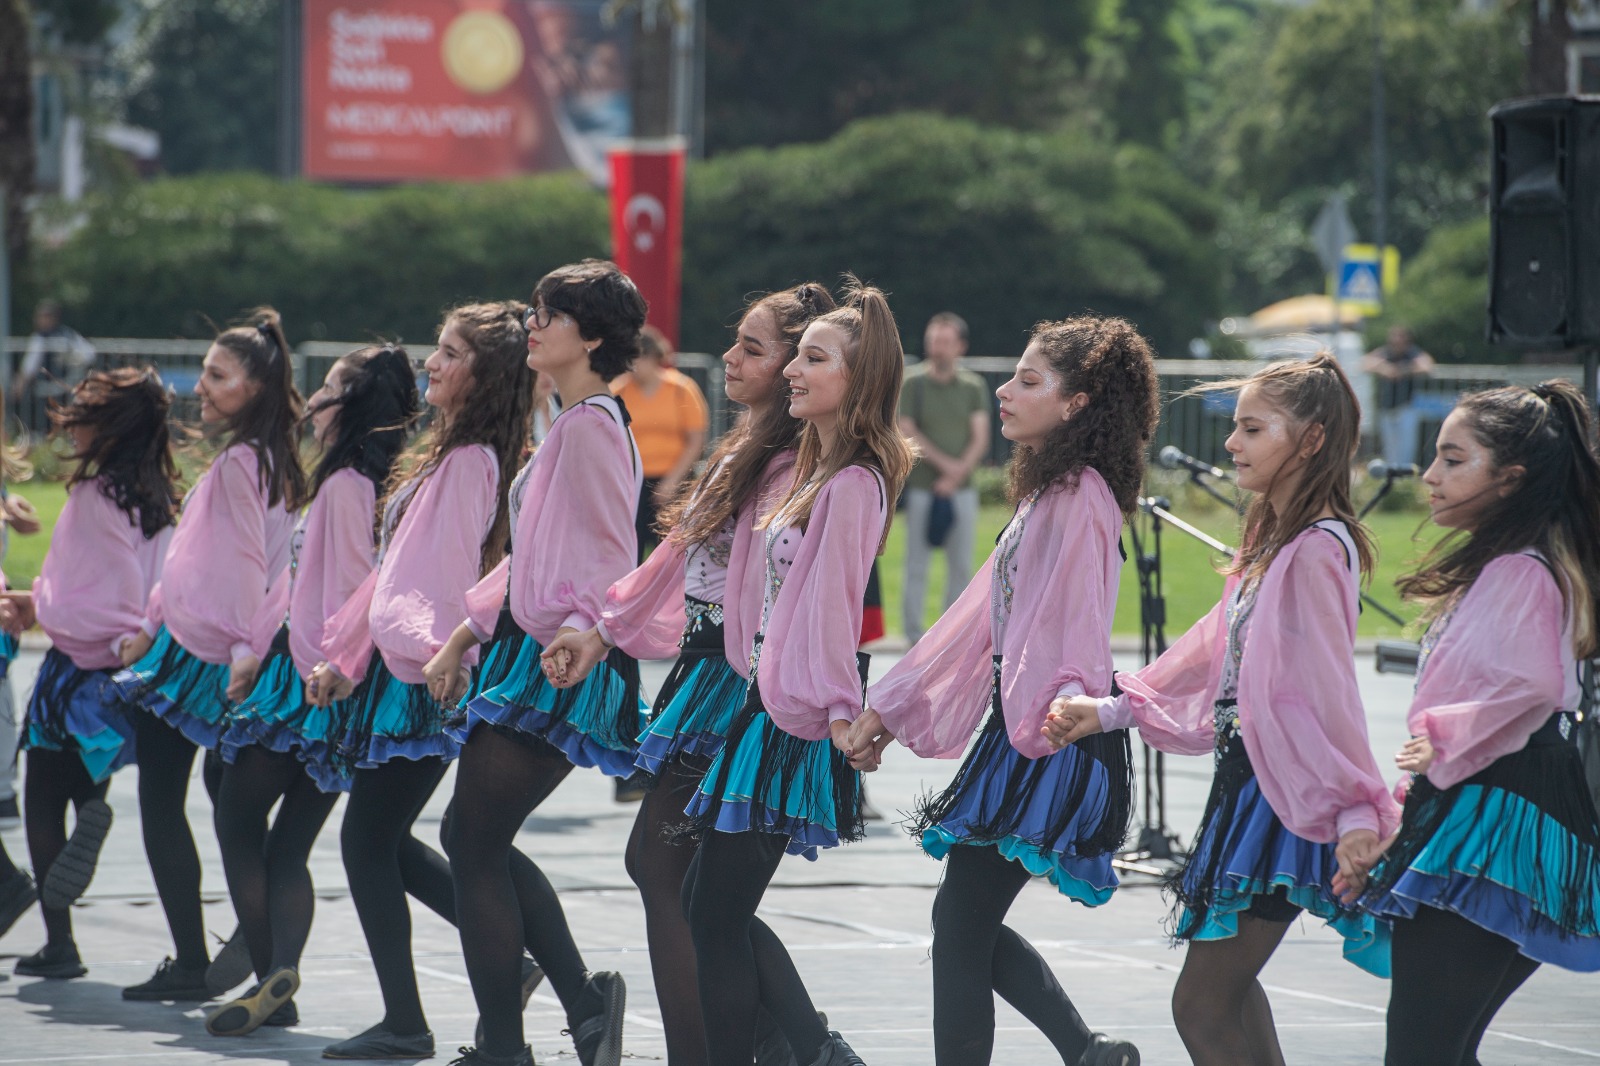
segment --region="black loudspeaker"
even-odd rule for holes
[[[1493,134],[1491,205],[1490,290],[1488,309],[1488,339],[1495,343],[1549,349],[1572,348],[1600,344],[1600,96],[1533,98],[1503,102],[1489,110]]]

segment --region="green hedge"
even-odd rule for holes
[[[921,114],[861,121],[825,143],[735,153],[692,165],[687,183],[683,346],[719,352],[745,295],[811,278],[832,282],[847,269],[889,290],[911,349],[919,351],[922,322],[937,310],[956,309],[971,322],[976,352],[1017,353],[1032,322],[1090,310],[1132,317],[1168,353],[1174,353],[1217,312],[1222,272],[1212,240],[1218,205],[1154,152],[1071,134],[1026,134]],[[284,311],[292,340],[399,334],[413,341],[431,334],[442,307],[467,299],[526,296],[540,273],[565,261],[610,252],[606,200],[571,174],[476,185],[429,185],[357,190],[232,173],[150,182],[96,203],[83,227],[61,247],[38,249],[38,287],[63,298],[71,323],[90,335],[205,336],[204,314],[220,321],[266,301]]]

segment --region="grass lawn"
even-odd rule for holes
[[[12,532],[9,537],[9,548],[2,564],[7,583],[10,588],[29,589],[38,574],[50,542],[50,535],[66,499],[66,483],[36,479],[9,485],[8,490],[14,495],[22,495],[37,509],[42,525],[40,532],[30,536],[22,536]],[[84,560],[83,565],[94,566],[94,560]]]
[[[1216,570],[1219,554],[1170,525],[1164,528],[1162,539],[1163,582],[1167,606],[1166,634],[1169,644],[1209,610],[1220,597],[1224,579]],[[1394,580],[1433,540],[1413,540],[1413,535],[1431,539],[1441,532],[1427,522],[1426,511],[1417,505],[1400,510],[1377,509],[1366,521],[1379,549],[1378,566],[1367,590],[1374,599],[1410,622],[1418,611],[1402,603],[1394,590]],[[887,629],[892,633],[902,632],[901,588],[903,584],[905,529],[899,514],[879,563]],[[1238,517],[1220,506],[1193,499],[1178,499],[1173,509],[1179,517],[1228,545],[1238,544]],[[1123,542],[1131,557],[1123,568],[1113,633],[1138,636],[1140,624],[1137,569],[1132,558],[1132,545],[1125,530]],[[981,565],[1011,514],[1009,506],[984,506],[979,516],[977,565]],[[943,553],[936,553],[931,567],[928,602],[925,607],[926,624],[931,625],[939,614],[946,573]],[[1362,613],[1357,632],[1368,637],[1402,637],[1402,629],[1368,606]]]

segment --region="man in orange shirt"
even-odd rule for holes
[[[641,564],[658,541],[654,528],[659,509],[670,501],[701,455],[706,441],[709,419],[705,398],[694,381],[674,368],[674,353],[667,338],[655,327],[646,326],[641,337],[641,353],[631,374],[620,379],[613,389],[626,406],[640,454],[644,478],[636,519]]]

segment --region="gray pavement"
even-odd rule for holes
[[[362,1030],[380,1018],[381,1004],[338,856],[337,809],[312,858],[319,908],[297,998],[302,1024],[230,1041],[206,1035],[201,1008],[124,1002],[118,988],[145,979],[171,947],[140,843],[133,774],[116,778],[110,799],[118,814],[96,881],[74,913],[78,941],[91,974],[79,981],[55,982],[13,977],[0,982],[0,1063],[273,1064],[317,1061],[323,1045]],[[929,913],[941,866],[925,858],[894,824],[877,823],[862,843],[825,853],[817,863],[786,859],[761,911],[792,950],[818,1005],[872,1066],[932,1063]],[[1009,920],[1042,951],[1092,1027],[1135,1038],[1148,1065],[1187,1062],[1169,1018],[1168,999],[1183,954],[1161,936],[1166,906],[1150,880],[1133,874],[1109,904],[1094,911],[1065,901],[1045,882],[1028,886]],[[641,909],[623,868],[622,851],[636,808],[614,804],[607,780],[579,772],[530,818],[518,843],[552,876],[590,967],[624,972],[630,989],[626,1059],[664,1062],[664,1042],[651,984]],[[1338,938],[1306,921],[1293,929],[1263,975],[1290,1063],[1368,1064],[1381,1062],[1387,985],[1339,959]],[[1484,1066],[1600,1062],[1600,977],[1545,968],[1506,1006],[1483,1046]],[[416,906],[414,944],[425,1006],[444,1061],[471,1038],[476,1015],[454,930]],[[910,808],[921,791],[944,784],[955,764],[925,762],[894,748],[883,770],[869,778],[871,802],[887,814]],[[1361,678],[1382,765],[1403,739],[1410,679],[1374,675],[1364,655]],[[195,780],[189,809],[204,863],[208,927],[225,937],[233,925],[203,787]],[[1207,759],[1168,759],[1168,822],[1185,839],[1198,820],[1211,774]],[[556,1001],[542,987],[527,1009],[527,1032],[539,1062],[576,1062]],[[995,1063],[1046,1064],[1055,1061],[1047,1043],[1003,1002],[999,1005]],[[0,969],[44,942],[39,918],[30,912],[0,942]],[[452,783],[448,777],[418,825],[425,838],[434,838]],[[40,656],[34,650],[13,666],[19,698],[27,692]],[[20,864],[27,857],[21,829],[6,829],[3,842]],[[648,666],[647,687],[660,681],[665,669]],[[893,656],[878,655],[874,674],[886,668]]]

